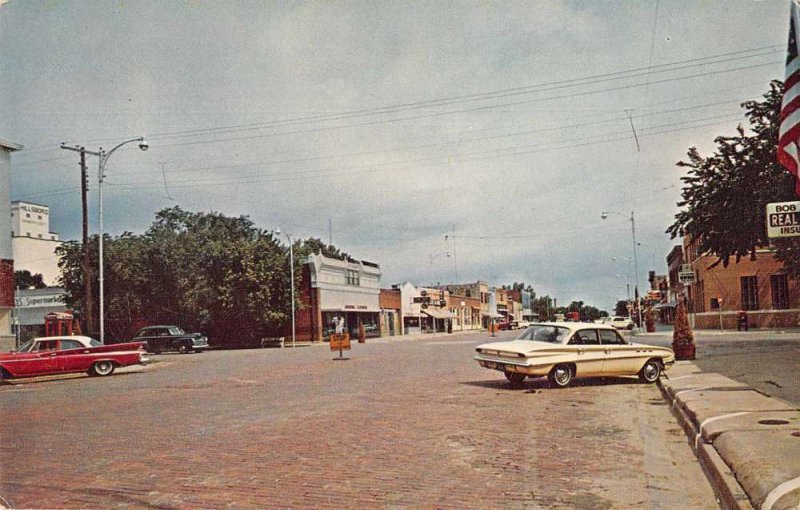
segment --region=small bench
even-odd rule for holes
[[[284,348],[284,343],[285,337],[267,337],[261,339],[261,347],[264,348],[273,347],[277,347]]]

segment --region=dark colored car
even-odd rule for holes
[[[186,333],[182,328],[172,325],[162,325],[160,326],[151,326],[141,329],[135,336],[134,341],[143,342],[147,351],[156,354],[167,351],[175,351],[183,353],[194,352],[200,352],[209,348],[208,339],[200,333]]]

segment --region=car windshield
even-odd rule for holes
[[[22,353],[29,352],[33,344],[33,343],[32,339],[22,344],[16,352]]]
[[[527,329],[516,339],[521,340],[539,341],[551,343],[561,343],[569,335],[569,329],[564,327],[545,325],[533,325]]]
[[[185,334],[184,330],[183,330],[179,327],[174,326],[169,328],[169,331],[171,335],[180,335]]]

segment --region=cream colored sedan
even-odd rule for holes
[[[526,377],[538,377],[547,376],[552,387],[566,387],[577,377],[623,376],[637,375],[642,382],[653,383],[657,381],[663,370],[668,369],[674,362],[674,352],[669,348],[627,342],[614,327],[606,324],[563,322],[535,323],[521,333],[516,340],[483,344],[476,347],[478,355],[474,357],[482,367],[503,372],[510,383],[514,386],[521,384]]]

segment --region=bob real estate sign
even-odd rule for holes
[[[767,232],[769,238],[791,237],[800,236],[800,201],[791,202],[769,203],[766,207]]]

